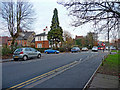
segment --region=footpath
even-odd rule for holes
[[[89,87],[89,89],[94,88],[101,89],[99,88],[103,88],[106,89],[104,88],[113,89],[119,89],[119,77],[117,76],[109,75],[98,73],[97,72],[95,76],[94,77],[94,78],[91,83]]]
[[[116,63],[116,60],[118,61],[118,59],[119,61],[119,56],[118,56],[115,58],[115,54],[117,55],[114,51],[112,54],[110,54],[110,56],[104,61],[104,65],[103,62],[100,67],[98,69],[93,76],[92,78],[91,76],[91,81],[90,79],[86,87],[85,86],[85,90],[97,89],[98,90],[100,89],[101,90],[101,89],[106,90],[120,90],[120,70],[119,72],[120,67],[119,69],[120,65],[119,67],[120,60],[118,63],[117,61],[117,63],[116,65],[118,65],[115,69],[115,66],[113,65],[115,63]],[[114,63],[113,64],[110,64],[110,63]],[[120,55],[119,52],[118,55],[119,55]],[[112,56],[113,53],[114,56]],[[110,62],[111,61],[113,62]],[[111,66],[113,67],[110,67]]]

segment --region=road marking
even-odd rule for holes
[[[51,71],[48,72],[41,75],[28,80],[16,85],[9,88],[7,90],[15,89],[20,88],[26,87],[26,86],[34,83],[48,77],[52,75],[54,76],[54,74],[58,73],[56,72],[61,72],[62,70],[62,72],[67,70],[67,69],[72,67],[78,64],[79,62],[80,61],[75,61],[73,62],[68,64],[60,67]]]

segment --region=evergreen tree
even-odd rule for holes
[[[63,37],[62,34],[63,36],[63,31],[61,27],[60,28],[59,23],[58,12],[56,8],[55,8],[53,13],[54,13],[52,20],[52,23],[50,27],[51,28],[49,32],[48,33],[48,40],[49,40],[51,45],[53,45],[55,44],[55,49],[56,47],[57,49],[57,45],[58,43],[63,41]],[[54,47],[54,46],[53,46],[53,47]]]

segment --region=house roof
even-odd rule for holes
[[[76,35],[75,39],[82,39],[84,37],[82,36],[78,36]]]
[[[33,32],[22,32],[22,35],[24,36],[19,36],[15,39],[18,40],[26,40],[30,37],[29,36],[33,34],[35,32],[31,31]]]
[[[48,35],[44,33],[40,33],[40,34],[35,35],[35,37],[40,36],[46,36]]]
[[[31,42],[31,43],[35,43],[35,37]]]

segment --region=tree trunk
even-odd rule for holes
[[[55,39],[55,49],[59,48],[57,46],[57,41]]]
[[[11,45],[11,50],[13,54],[14,49],[13,46],[14,48],[15,38],[13,37]]]

